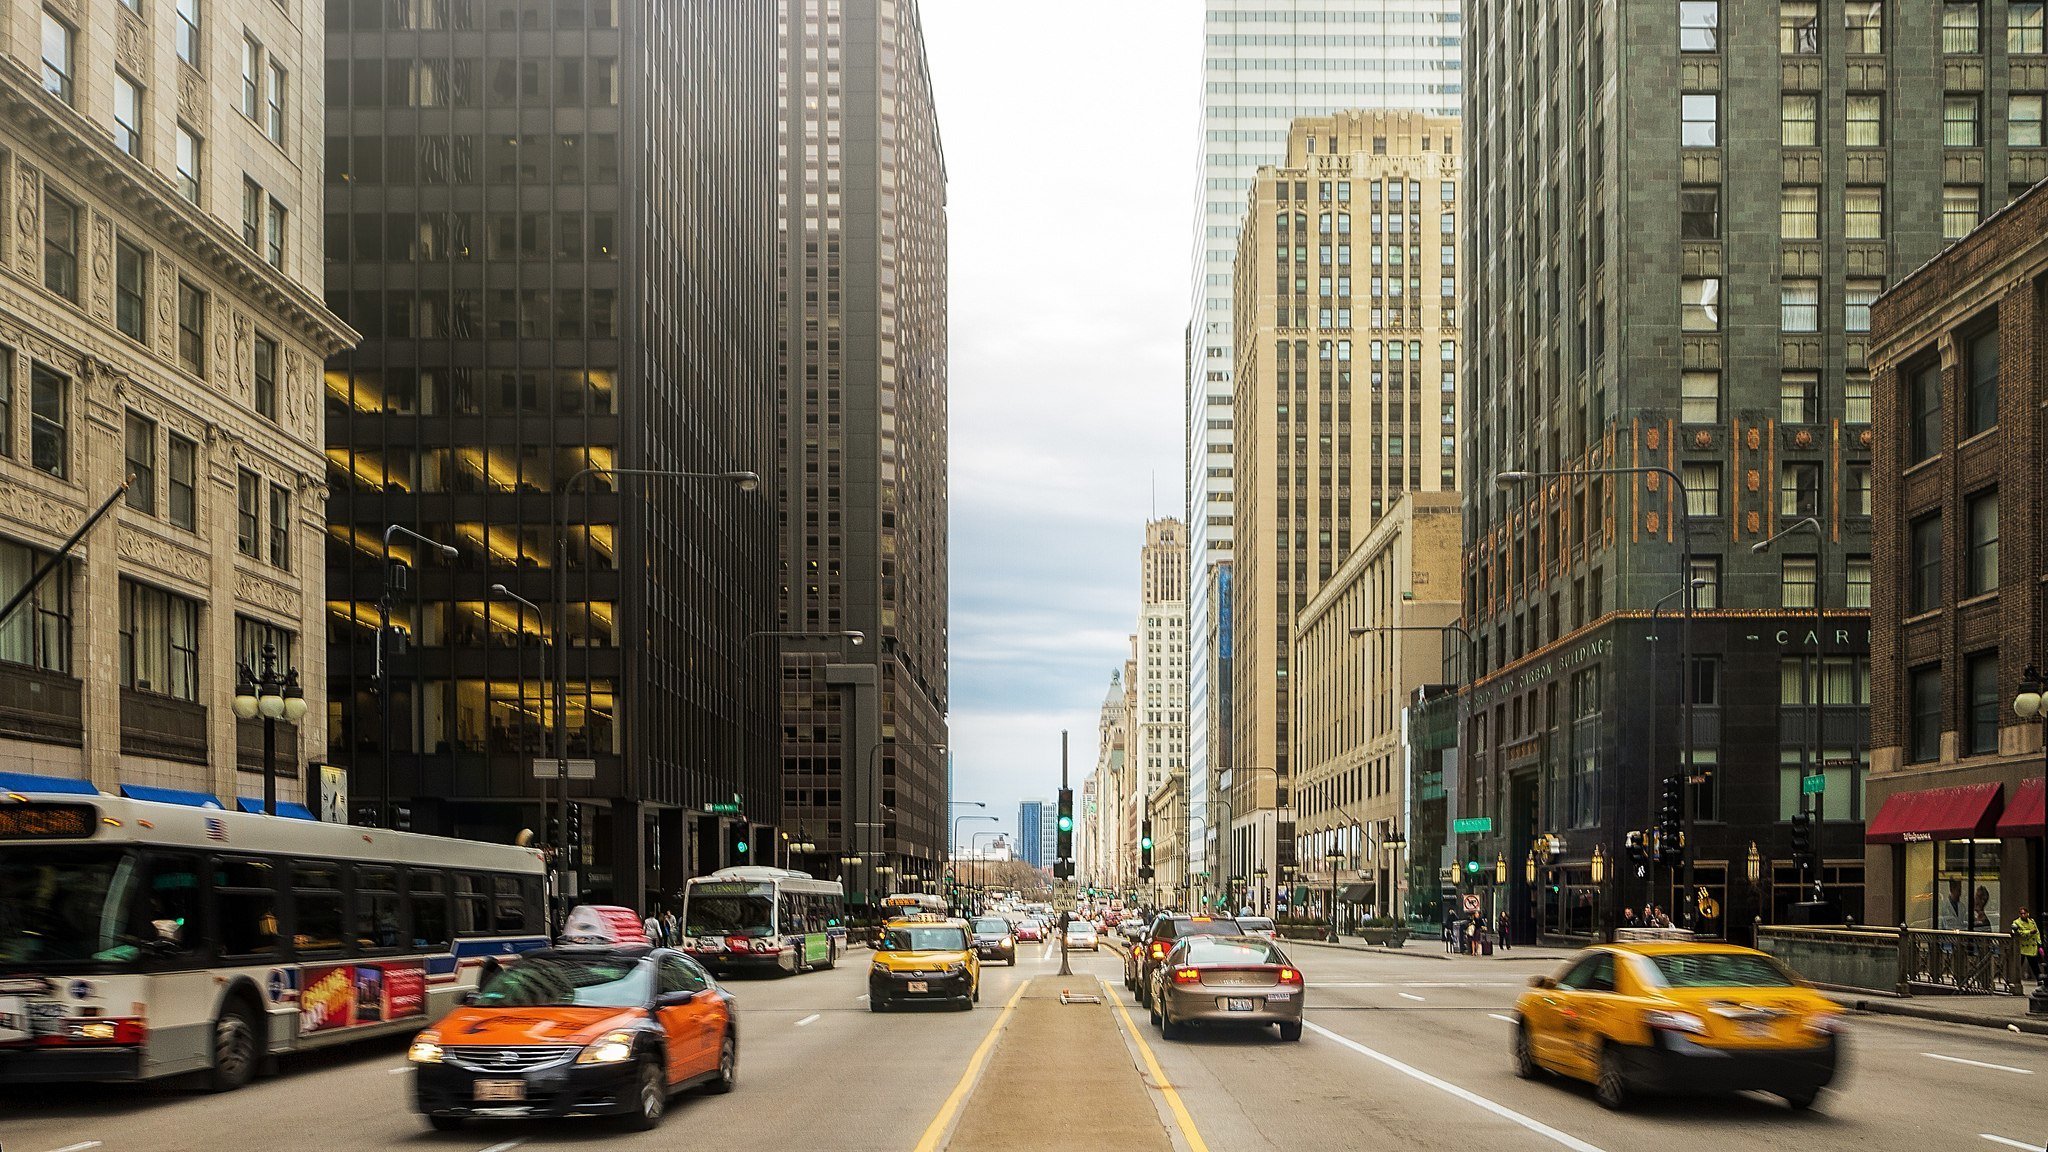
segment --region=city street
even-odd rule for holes
[[[779,980],[734,982],[744,1023],[740,1087],[729,1097],[679,1097],[659,1132],[633,1135],[603,1121],[496,1124],[436,1135],[411,1110],[401,1043],[391,1042],[287,1060],[280,1073],[226,1097],[108,1086],[16,1093],[0,1126],[7,1152],[253,1152],[447,1148],[471,1152],[580,1148],[657,1149],[725,1141],[892,1152],[1100,1146],[1090,1123],[1156,1123],[1160,1146],[1222,1150],[1321,1146],[1339,1131],[1348,1147],[1698,1151],[2041,1147],[2040,1077],[2048,1076],[2048,1039],[1872,1016],[1852,1020],[1850,1071],[1810,1114],[1794,1113],[1774,1098],[1648,1099],[1623,1115],[1602,1111],[1587,1088],[1558,1081],[1517,1081],[1506,1060],[1507,1012],[1527,976],[1555,965],[1539,958],[1442,959],[1425,940],[1406,956],[1295,946],[1293,954],[1310,978],[1307,1034],[1295,1045],[1262,1035],[1196,1034],[1192,1041],[1163,1042],[1123,990],[1115,952],[1073,956],[1074,978],[1056,979],[1057,955],[1029,952],[1017,968],[989,967],[977,1011],[923,1010],[871,1015],[863,999],[865,952],[835,971]],[[1125,1046],[1103,1058],[1018,1028],[1035,1006],[1054,1027],[1117,1029]],[[1070,1091],[1005,1103],[1003,1069],[1020,1056],[1072,1085]],[[1101,1086],[1140,1089],[1114,1099],[1154,1101],[1156,1116],[1095,1116]],[[990,1139],[976,1115],[1031,1116],[1008,1140]],[[1055,992],[1107,989],[1111,1006],[1059,1005]],[[1010,1051],[1013,1034],[1031,1034],[1044,1051]],[[1150,1080],[1148,1052],[1174,1090],[1171,1097]],[[1017,994],[1035,976],[1031,999]]]

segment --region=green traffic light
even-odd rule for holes
[[[1143,850],[1148,851],[1152,850],[1153,846],[1153,840],[1149,837],[1145,837],[1140,840],[1140,845]]]
[[[1073,826],[1072,816],[1063,814],[1058,817],[1058,830],[1064,832],[1071,831]]]
[[[747,842],[743,840],[735,843],[735,850],[738,854],[747,852],[749,846]]]
[[[1466,861],[1466,871],[1470,874],[1476,874],[1481,871],[1481,863],[1476,859]]]

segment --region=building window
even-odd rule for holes
[[[1945,96],[1943,102],[1943,139],[1946,147],[1975,147],[1978,143],[1978,128],[1979,100],[1974,94],[1950,94]]]
[[[1818,422],[1819,378],[1817,371],[1789,371],[1781,374],[1781,421],[1790,424],[1809,424]]]
[[[72,628],[72,566],[61,563],[41,582],[23,603],[0,627],[0,662],[26,666],[63,674],[71,672]],[[28,547],[0,539],[0,588],[17,589],[25,587],[34,571],[48,559],[48,555]]]
[[[113,93],[114,139],[117,147],[131,155],[139,155],[141,146],[140,129],[142,122],[142,89],[134,80],[118,70],[114,74]]]
[[[1914,463],[1928,459],[1941,450],[1943,443],[1941,388],[1941,369],[1938,361],[1931,360],[1911,372],[1909,383],[1910,408],[1907,429],[1909,453],[1907,463]]]
[[[258,334],[254,340],[254,376],[253,399],[255,407],[259,414],[273,421],[277,420],[277,380],[278,344],[271,338]]]
[[[265,131],[270,140],[281,147],[286,144],[286,95],[288,79],[287,70],[273,58],[267,69],[267,83]]]
[[[176,47],[178,58],[195,69],[200,69],[200,0],[176,0]]]
[[[243,187],[242,224],[242,238],[246,246],[255,251],[261,251],[264,197],[262,188],[252,180],[245,177]]]
[[[68,477],[69,429],[68,378],[51,367],[38,362],[31,362],[30,454],[32,467],[60,478]]]
[[[1812,556],[1787,556],[1782,559],[1781,582],[1781,607],[1788,609],[1812,609],[1815,605],[1818,575],[1816,558]]]
[[[194,376],[203,376],[205,368],[205,341],[206,301],[204,292],[181,278],[178,283],[178,357],[181,365]]]
[[[1883,0],[1849,0],[1845,5],[1846,52],[1854,54],[1881,54],[1883,50]]]
[[[269,489],[269,513],[268,559],[271,566],[288,571],[291,567],[291,553],[290,534],[292,523],[290,508],[290,492],[285,486],[272,484]]]
[[[1939,513],[1931,513],[1913,520],[1910,525],[1908,542],[1911,567],[1909,597],[1909,611],[1914,614],[1935,610],[1941,606],[1941,526]]]
[[[1783,93],[1781,97],[1781,144],[1790,147],[1812,147],[1818,144],[1818,120],[1819,96],[1809,93]]]
[[[41,41],[42,85],[45,91],[68,104],[73,103],[74,85],[73,77],[74,65],[75,31],[69,24],[46,10],[42,12]]]
[[[1999,383],[2000,370],[1999,329],[1994,326],[1979,330],[1968,337],[1966,345],[1966,421],[1965,436],[1974,435],[1995,426],[1998,421]]]
[[[16,412],[14,371],[15,355],[12,348],[0,345],[0,458],[11,458],[15,455],[14,418]]]
[[[1953,54],[1967,54],[1980,52],[1980,10],[1976,0],[1948,0],[1941,6],[1942,52]]]
[[[120,582],[121,606],[120,646],[122,685],[127,689],[196,702],[198,679],[199,603],[180,596],[123,578]]]
[[[201,171],[203,142],[199,136],[181,122],[177,128],[176,149],[176,164],[179,193],[192,203],[198,204],[201,197]]]
[[[125,431],[126,465],[131,482],[123,498],[128,507],[144,514],[154,515],[156,511],[156,423],[132,411],[126,414]]]
[[[1867,556],[1852,556],[1847,558],[1845,566],[1845,608],[1870,608],[1871,562]]]
[[[237,472],[237,546],[242,554],[253,557],[261,557],[261,511],[262,487],[259,476],[243,468]]]
[[[2012,54],[2039,54],[2044,52],[2044,29],[2048,29],[2048,18],[2044,18],[2044,12],[2048,7],[2038,0],[2028,2],[2014,1],[2008,5],[2007,28],[2007,51]]]
[[[1786,279],[1781,284],[1781,331],[1788,333],[1817,333],[1820,308],[1820,289],[1818,279]]]
[[[81,228],[80,207],[46,188],[43,196],[44,212],[43,270],[45,287],[50,291],[75,303],[78,299],[78,250]]]
[[[1877,279],[1855,278],[1844,281],[1844,330],[1849,333],[1868,333],[1870,326],[1870,307],[1883,288],[1882,281]]]
[[[1780,7],[1779,30],[1780,52],[1787,55],[1806,55],[1819,53],[1819,20],[1817,0],[1782,0]]]
[[[1681,0],[1679,5],[1680,19],[1680,47],[1682,52],[1713,52],[1718,50],[1719,0]]]
[[[1819,516],[1821,466],[1817,463],[1799,462],[1781,463],[1779,513],[1786,517]]]
[[[267,241],[264,259],[274,267],[282,268],[285,252],[285,240],[288,217],[286,208],[275,197],[268,200],[266,223]]]
[[[1998,751],[1998,722],[2002,711],[1998,678],[1998,655],[1994,651],[1969,655],[1965,660],[1966,702],[1965,754],[1977,756]]]
[[[1682,373],[1682,422],[1690,424],[1718,424],[1720,397],[1720,372],[1712,370],[1690,370]]]
[[[1947,240],[1959,239],[1968,234],[1979,222],[1981,210],[1981,187],[1977,185],[1945,185],[1943,189],[1943,237]]]
[[[1879,93],[1850,93],[1846,99],[1846,122],[1845,141],[1849,147],[1875,147],[1883,145],[1883,96]]]
[[[1681,285],[1682,328],[1686,331],[1715,331],[1719,329],[1719,297],[1720,281],[1718,277],[1683,277]]]
[[[1871,424],[1871,380],[1867,373],[1853,371],[1845,374],[1844,387],[1844,421],[1849,424]]]
[[[144,251],[124,238],[116,241],[115,280],[115,317],[117,329],[125,335],[137,341],[146,341],[147,308],[146,303],[147,264]]]
[[[1908,675],[1908,700],[1910,709],[1907,739],[1907,757],[1910,762],[1926,762],[1938,759],[1940,751],[1941,699],[1940,671],[1938,666],[1912,669]]]
[[[1996,592],[1999,586],[1999,546],[2000,526],[1998,489],[1993,488],[1968,499],[1966,506],[1968,550],[1965,594],[1971,596]]]
[[[1719,185],[1687,185],[1682,188],[1680,201],[1681,217],[1681,238],[1686,239],[1712,240],[1720,237],[1719,220],[1720,190]]]
[[[1781,188],[1781,217],[1780,222],[1781,238],[1787,240],[1810,240],[1818,238],[1819,204],[1819,190],[1816,186],[1792,185]]]
[[[2044,94],[2036,93],[2012,93],[2009,98],[2007,123],[2008,131],[2008,145],[2014,147],[2033,147],[2043,145]]]
[[[1872,515],[1873,497],[1871,466],[1867,464],[1852,464],[1844,467],[1845,513],[1851,516],[1868,517]]]
[[[241,90],[240,109],[243,116],[253,122],[258,120],[261,110],[261,95],[260,91],[263,51],[261,44],[252,38],[245,36],[241,61]]]
[[[1883,191],[1882,186],[1850,186],[1844,190],[1845,237],[1852,240],[1871,240],[1882,239],[1884,234]]]
[[[196,530],[196,501],[197,445],[194,441],[172,434],[168,437],[168,518],[173,525],[189,531]]]
[[[1694,557],[1691,562],[1690,579],[1695,582],[1704,581],[1693,587],[1694,606],[1698,609],[1713,610],[1718,608],[1721,573],[1720,557]]]
[[[1718,138],[1718,95],[1713,93],[1686,93],[1681,96],[1681,143],[1688,147],[1710,147],[1716,145]]]
[[[1721,483],[1722,467],[1719,462],[1685,462],[1682,467],[1682,477],[1686,495],[1687,515],[1693,518],[1712,517],[1721,515],[1722,489]]]

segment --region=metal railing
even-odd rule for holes
[[[2026,994],[2024,965],[2010,934],[1906,928],[1758,926],[1757,946],[1807,978],[1823,985],[1908,995],[1916,988],[1980,994]]]
[[[1899,979],[1902,985],[1926,985],[1950,988],[1960,992],[2022,994],[2026,992],[2021,959],[2015,941],[2010,934],[1909,928],[1900,930]]]

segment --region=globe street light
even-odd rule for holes
[[[262,719],[264,735],[264,782],[263,813],[276,815],[275,752],[275,723],[281,717],[296,727],[308,709],[296,669],[278,670],[276,647],[266,641],[259,652],[260,674],[245,663],[238,663],[236,687],[232,703],[233,714],[244,720]]]
[[[2024,670],[2020,691],[2013,700],[2014,713],[2024,720],[2039,720],[2043,726],[2043,804],[2048,807],[2048,682],[2035,665],[2030,664]],[[2048,826],[2043,827],[2043,850],[2036,870],[2038,900],[2032,910],[2038,926],[2041,918],[2048,915]],[[2048,1015],[2048,957],[2044,957],[2040,976],[2036,987],[2030,995],[2028,1010],[2030,1015]]]

